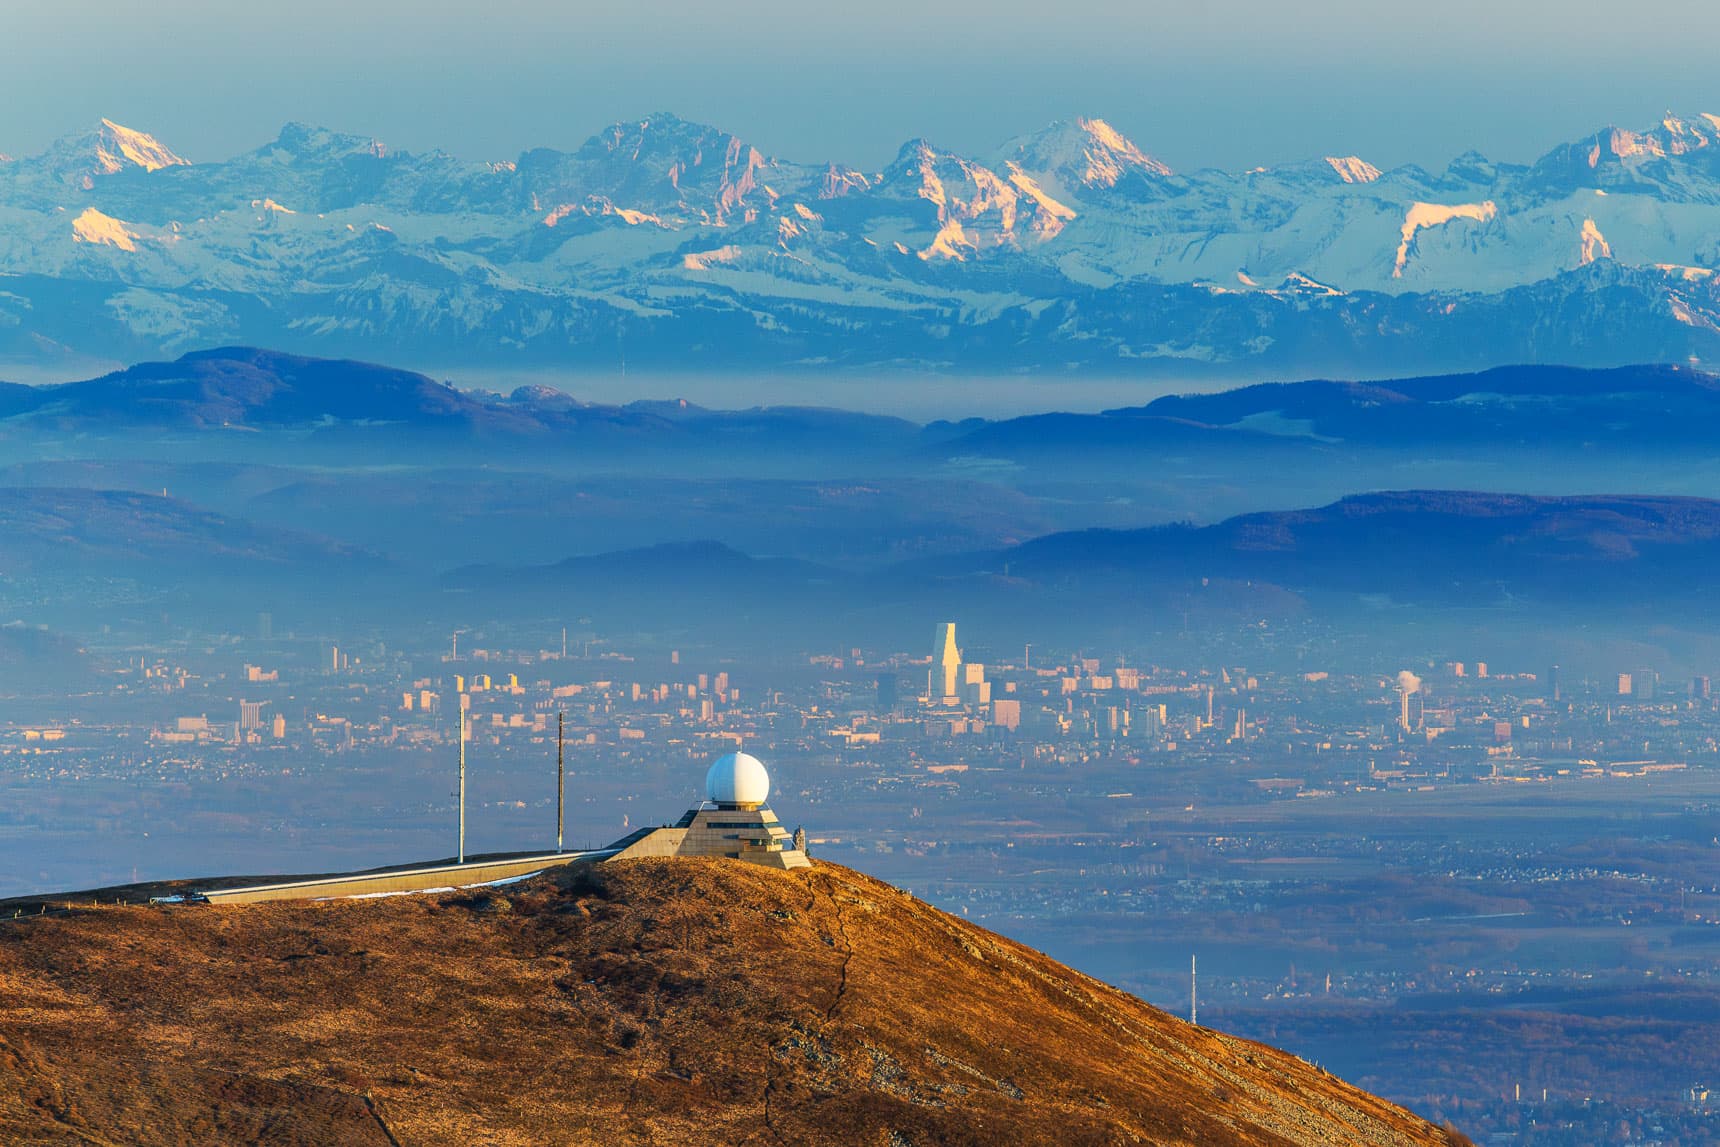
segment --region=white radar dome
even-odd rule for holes
[[[765,803],[771,783],[766,768],[758,759],[746,753],[734,753],[719,758],[709,769],[706,779],[707,799],[721,805],[757,806]]]

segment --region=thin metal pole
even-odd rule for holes
[[[563,731],[565,711],[558,711],[557,758],[557,853],[563,852],[564,806],[564,772]]]
[[[465,820],[466,774],[466,744],[464,696],[459,698],[459,814],[458,863],[464,864],[466,827]]]
[[[1197,965],[1197,957],[1191,953],[1190,1005],[1190,1025],[1198,1025],[1198,1006],[1196,973]]]

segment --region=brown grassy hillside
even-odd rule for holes
[[[500,891],[298,905],[85,908],[0,924],[0,1142],[130,1143],[507,1144],[585,1143],[932,1144],[1447,1144],[1442,1131],[1280,1052],[1189,1025],[879,882],[830,863],[787,874],[723,860],[661,860],[564,870]]]

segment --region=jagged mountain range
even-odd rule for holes
[[[539,148],[502,163],[394,151],[371,139],[291,124],[266,146],[222,162],[191,163],[153,137],[107,121],[34,157],[0,161],[0,357],[38,360],[68,353],[129,358],[240,341],[410,361],[621,369],[623,362],[663,367],[865,368],[1378,373],[1556,360],[1591,365],[1714,357],[1720,349],[1720,115],[1671,116],[1643,132],[1608,128],[1521,166],[1464,154],[1439,173],[1408,165],[1385,172],[1354,155],[1242,172],[1174,172],[1101,119],[1071,119],[972,158],[914,139],[882,170],[776,159],[722,130],[661,115],[608,127],[572,153]]]

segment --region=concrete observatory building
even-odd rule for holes
[[[643,857],[688,856],[728,857],[780,869],[811,867],[801,835],[791,836],[766,804],[770,790],[770,777],[763,763],[748,753],[738,752],[721,757],[710,766],[705,778],[706,798],[700,805],[687,811],[675,825],[643,829],[615,844],[617,851],[610,861]]]

